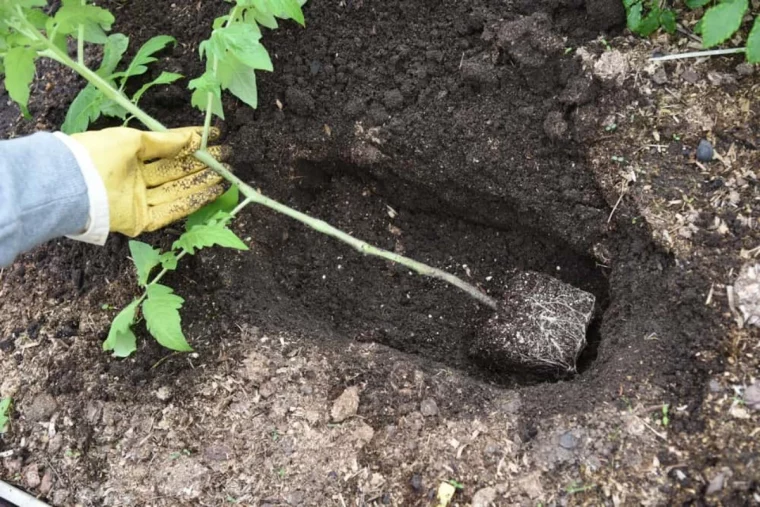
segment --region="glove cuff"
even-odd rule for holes
[[[107,191],[105,185],[92,160],[86,148],[74,139],[60,132],[53,134],[66,145],[74,156],[78,164],[87,188],[89,203],[89,217],[86,230],[80,234],[67,236],[72,239],[102,246],[106,241],[110,227],[110,211]]]

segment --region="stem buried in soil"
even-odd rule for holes
[[[496,300],[487,295],[474,286],[447,272],[392,252],[375,247],[344,232],[321,220],[309,216],[267,197],[243,181],[226,168],[203,148],[202,149],[194,153],[194,157],[205,164],[232,184],[236,185],[246,198],[243,205],[251,202],[262,205],[296,220],[319,232],[332,237],[347,244],[363,254],[382,258],[407,267],[421,275],[441,280],[460,289],[479,302],[495,310],[499,309]],[[56,46],[35,27],[22,17],[26,30],[46,46],[47,50],[40,54],[55,60],[77,72],[106,96],[120,105],[152,131],[159,132],[166,132],[168,128],[135,105],[129,99],[81,62],[73,60],[69,55]],[[210,124],[210,115],[207,111],[205,124]],[[154,281],[158,281],[165,273],[161,272]]]

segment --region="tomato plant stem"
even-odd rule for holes
[[[294,219],[317,231],[332,237],[347,244],[363,254],[382,258],[406,267],[421,275],[439,279],[460,289],[478,301],[496,310],[498,306],[496,301],[474,286],[447,272],[392,252],[375,247],[344,232],[321,220],[309,216],[267,197],[243,181],[208,153],[204,148],[194,153],[195,157],[233,184],[238,186],[242,194],[246,196],[245,205],[249,202],[257,203]],[[99,90],[107,97],[120,105],[152,131],[163,132],[168,130],[164,125],[146,113],[84,64],[74,60],[40,32],[24,18],[26,31],[43,43],[47,49],[44,54],[74,70]],[[166,274],[164,269],[151,283],[155,283]],[[206,123],[210,123],[208,112]],[[184,257],[181,252],[177,258]]]

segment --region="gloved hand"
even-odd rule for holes
[[[202,127],[190,127],[171,130],[165,133],[147,132],[125,127],[118,127],[72,135],[71,137],[85,148],[102,179],[107,192],[110,216],[110,230],[134,237],[145,231],[153,231],[185,217],[223,194],[222,177],[192,157],[192,153],[200,148]],[[229,155],[229,148],[222,146],[208,148],[210,154],[221,161]],[[212,129],[210,140],[218,138],[219,130]]]

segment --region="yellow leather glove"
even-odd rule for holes
[[[153,231],[185,217],[223,194],[222,177],[194,158],[191,154],[200,148],[202,127],[192,127],[174,129],[164,133],[147,132],[125,127],[118,127],[72,135],[71,137],[85,148],[104,183],[108,198],[110,221],[110,230],[134,237],[145,231]],[[210,154],[222,162],[231,151],[222,145],[208,148]],[[212,129],[210,139],[215,140],[219,135],[218,129]]]

